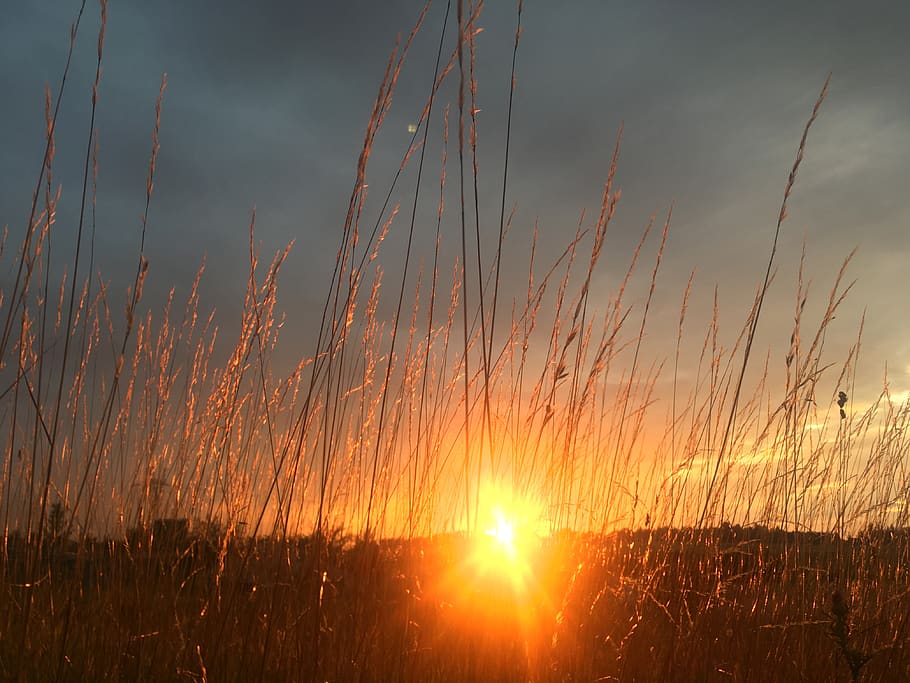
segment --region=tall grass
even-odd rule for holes
[[[532,232],[526,283],[504,282],[505,265],[524,239],[507,213],[509,146],[522,10],[518,3],[498,216],[481,215],[481,190],[498,172],[480,178],[476,45],[480,5],[459,1],[435,15],[427,3],[407,38],[391,53],[367,125],[330,280],[309,352],[288,370],[274,359],[282,325],[278,278],[291,246],[263,261],[250,220],[248,273],[240,323],[227,356],[216,353],[217,319],[200,300],[201,267],[186,301],[145,308],[146,240],[154,236],[154,191],[165,78],[155,108],[135,276],[131,282],[108,284],[94,269],[95,204],[100,183],[95,113],[103,98],[102,68],[106,5],[101,3],[97,59],[74,244],[56,229],[55,133],[70,57],[55,96],[48,92],[45,149],[27,224],[1,252],[13,283],[3,294],[0,366],[2,412],[0,676],[13,680],[721,680],[786,680],[850,674],[893,681],[909,675],[907,619],[908,405],[894,402],[886,389],[870,406],[852,402],[862,327],[846,358],[829,360],[825,345],[832,322],[848,291],[846,258],[816,323],[806,320],[807,289],[801,259],[789,347],[764,354],[755,346],[786,209],[828,82],[809,116],[784,193],[765,274],[731,344],[724,341],[717,304],[708,329],[690,331],[693,279],[682,289],[676,338],[652,358],[647,343],[673,212],[650,217],[611,292],[594,295],[621,195],[616,186],[620,130],[593,221],[585,213],[563,251],[547,263]],[[366,197],[370,161],[416,32],[440,30],[438,54],[419,124],[388,189],[375,202]],[[520,587],[469,566],[476,536],[483,534],[490,504],[513,499],[539,511],[523,522],[537,536]],[[420,226],[418,203],[434,202],[436,225]],[[440,161],[438,186],[425,193],[434,158]],[[435,235],[427,254],[418,254],[420,232]],[[83,25],[81,8],[71,36],[70,56]],[[57,282],[59,251],[73,256]]]

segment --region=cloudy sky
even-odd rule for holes
[[[808,311],[817,316],[843,258],[858,247],[847,277],[858,280],[831,334],[832,354],[852,344],[863,311],[866,321],[858,387],[871,396],[881,385],[886,363],[894,391],[910,388],[910,321],[903,292],[910,252],[910,94],[905,76],[910,65],[910,6],[902,2],[554,2],[525,0],[518,60],[507,202],[517,206],[505,272],[521,292],[532,225],[539,224],[542,263],[554,258],[575,232],[583,208],[596,213],[618,130],[624,128],[617,183],[623,192],[603,269],[594,284],[605,303],[650,215],[675,211],[659,284],[654,338],[674,326],[682,290],[693,268],[692,337],[700,344],[718,287],[722,328],[735,335],[764,272],[780,201],[805,122],[828,72],[833,73],[830,90],[810,139],[781,239],[777,279],[768,301],[759,341],[781,366],[787,349],[801,244],[807,243],[807,279],[812,281]],[[207,262],[202,305],[216,308],[221,327],[230,333],[242,300],[251,209],[257,208],[257,236],[267,254],[295,241],[281,281],[280,308],[288,315],[283,354],[311,353],[313,318],[320,309],[345,216],[366,123],[395,37],[413,26],[422,4],[403,0],[335,2],[208,0],[113,0],[109,9],[97,126],[100,142],[97,266],[107,280],[125,289],[135,266],[156,96],[163,71],[168,79],[161,121],[161,148],[147,241],[150,269],[147,303],[154,308],[172,286],[185,295],[200,263]],[[36,0],[5,5],[0,23],[0,223],[9,226],[11,245],[22,235],[42,155],[45,82],[57,93],[78,0]],[[496,0],[481,15],[477,60],[482,230],[496,234],[515,3]],[[56,179],[63,188],[56,245],[73,244],[100,11],[89,1],[80,28],[57,133]],[[446,4],[436,0],[402,72],[396,97],[371,161],[369,223],[378,219],[378,210],[428,92]],[[426,187],[437,188],[442,146],[440,105],[429,136]],[[418,205],[418,246],[429,244],[436,208],[433,188]],[[442,89],[441,102],[455,107],[455,78]],[[407,206],[415,177],[410,171],[399,199]],[[384,263],[391,274],[398,262],[394,240]],[[0,276],[8,284],[11,259],[5,257]],[[445,50],[455,46],[450,22]]]

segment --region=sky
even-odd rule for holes
[[[881,387],[886,367],[893,392],[910,389],[910,326],[903,286],[910,249],[910,91],[908,87],[910,5],[899,2],[778,2],[552,2],[525,0],[511,132],[507,205],[517,207],[510,235],[505,277],[522,293],[532,227],[539,225],[539,263],[555,259],[576,231],[583,208],[596,214],[618,130],[623,130],[616,184],[623,192],[604,264],[592,287],[607,301],[649,217],[674,212],[655,302],[654,348],[675,326],[685,280],[695,271],[690,318],[693,339],[701,343],[717,287],[722,329],[734,335],[763,276],[782,195],[805,123],[828,72],[832,74],[829,94],[813,127],[781,235],[776,275],[757,338],[782,368],[794,308],[798,259],[805,240],[810,314],[818,316],[842,261],[856,247],[846,279],[857,281],[835,323],[829,344],[835,361],[855,339],[861,316],[866,315],[857,390],[871,400]],[[287,363],[312,351],[314,321],[325,295],[370,110],[397,35],[406,35],[423,5],[402,0],[349,2],[116,0],[109,7],[97,125],[100,143],[96,264],[105,279],[125,289],[135,268],[156,97],[163,72],[168,74],[160,127],[160,152],[146,244],[150,267],[145,302],[154,310],[173,286],[184,297],[203,259],[207,266],[200,296],[228,337],[242,304],[251,211],[256,208],[256,237],[266,255],[295,242],[280,281],[279,308],[286,316],[283,353]],[[9,227],[11,245],[22,235],[42,155],[45,83],[58,92],[72,23],[81,4],[73,0],[36,0],[5,5],[0,22],[0,223]],[[486,236],[496,233],[516,2],[488,2],[478,23],[477,50],[481,206]],[[57,253],[65,258],[74,237],[100,12],[89,1],[80,28],[57,131],[56,181],[62,184]],[[414,43],[371,163],[369,216],[373,221],[428,91],[446,4],[435,1]],[[426,186],[437,189],[442,145],[440,104],[428,142]],[[426,256],[437,204],[432,190],[418,205],[418,259]],[[394,273],[404,230],[393,230],[385,268]],[[455,111],[455,80],[449,80],[439,97]],[[11,260],[4,259],[0,283],[9,284]],[[402,182],[413,188],[413,167]],[[450,23],[446,50],[455,44]],[[412,189],[399,197],[406,207]]]

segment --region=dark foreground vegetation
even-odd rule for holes
[[[483,568],[472,561],[478,542],[458,534],[402,541],[362,542],[339,535],[288,540],[228,538],[209,528],[193,535],[181,521],[162,522],[123,541],[92,541],[81,545],[52,538],[39,553],[20,538],[9,538],[4,556],[0,664],[2,680],[425,681],[750,681],[843,680],[884,681],[910,680],[910,577],[910,530],[870,530],[845,541],[829,535],[729,526],[704,531],[659,529],[601,535],[561,534],[533,543],[520,567],[511,571],[495,561]]]

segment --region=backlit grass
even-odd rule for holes
[[[790,199],[828,83],[806,121],[791,169],[781,169],[783,197],[764,272],[755,273],[755,299],[726,330],[716,304],[708,327],[694,330],[687,317],[696,295],[692,280],[677,289],[660,279],[673,211],[650,217],[621,270],[601,279],[621,196],[615,181],[622,131],[604,175],[601,204],[583,218],[558,254],[539,254],[537,228],[515,225],[508,211],[508,126],[501,165],[484,176],[497,182],[499,214],[481,215],[474,43],[480,8],[458,2],[433,27],[426,9],[413,30],[439,31],[439,53],[426,98],[394,182],[367,195],[372,159],[413,34],[393,51],[369,119],[321,310],[304,312],[278,285],[293,249],[263,257],[252,218],[240,324],[221,331],[199,292],[202,268],[184,300],[146,305],[143,288],[156,273],[144,250],[155,229],[154,194],[166,78],[151,119],[151,148],[132,279],[113,283],[94,271],[95,207],[104,187],[93,117],[104,101],[102,71],[106,4],[101,4],[96,73],[75,226],[57,226],[56,118],[69,67],[47,101],[47,141],[27,226],[11,225],[0,259],[6,278],[0,310],[1,553],[0,678],[6,680],[517,681],[910,680],[907,406],[884,392],[867,406],[852,402],[863,321],[845,358],[830,357],[825,342],[850,285],[848,254],[810,320],[803,259],[797,272],[792,330],[771,352],[756,345]],[[662,286],[678,296],[673,337],[649,338]],[[281,337],[283,315],[314,320],[308,340]],[[277,359],[287,344],[300,351],[291,367]],[[432,206],[435,221],[421,222],[418,206]],[[518,269],[528,276],[519,284],[505,277]]]

